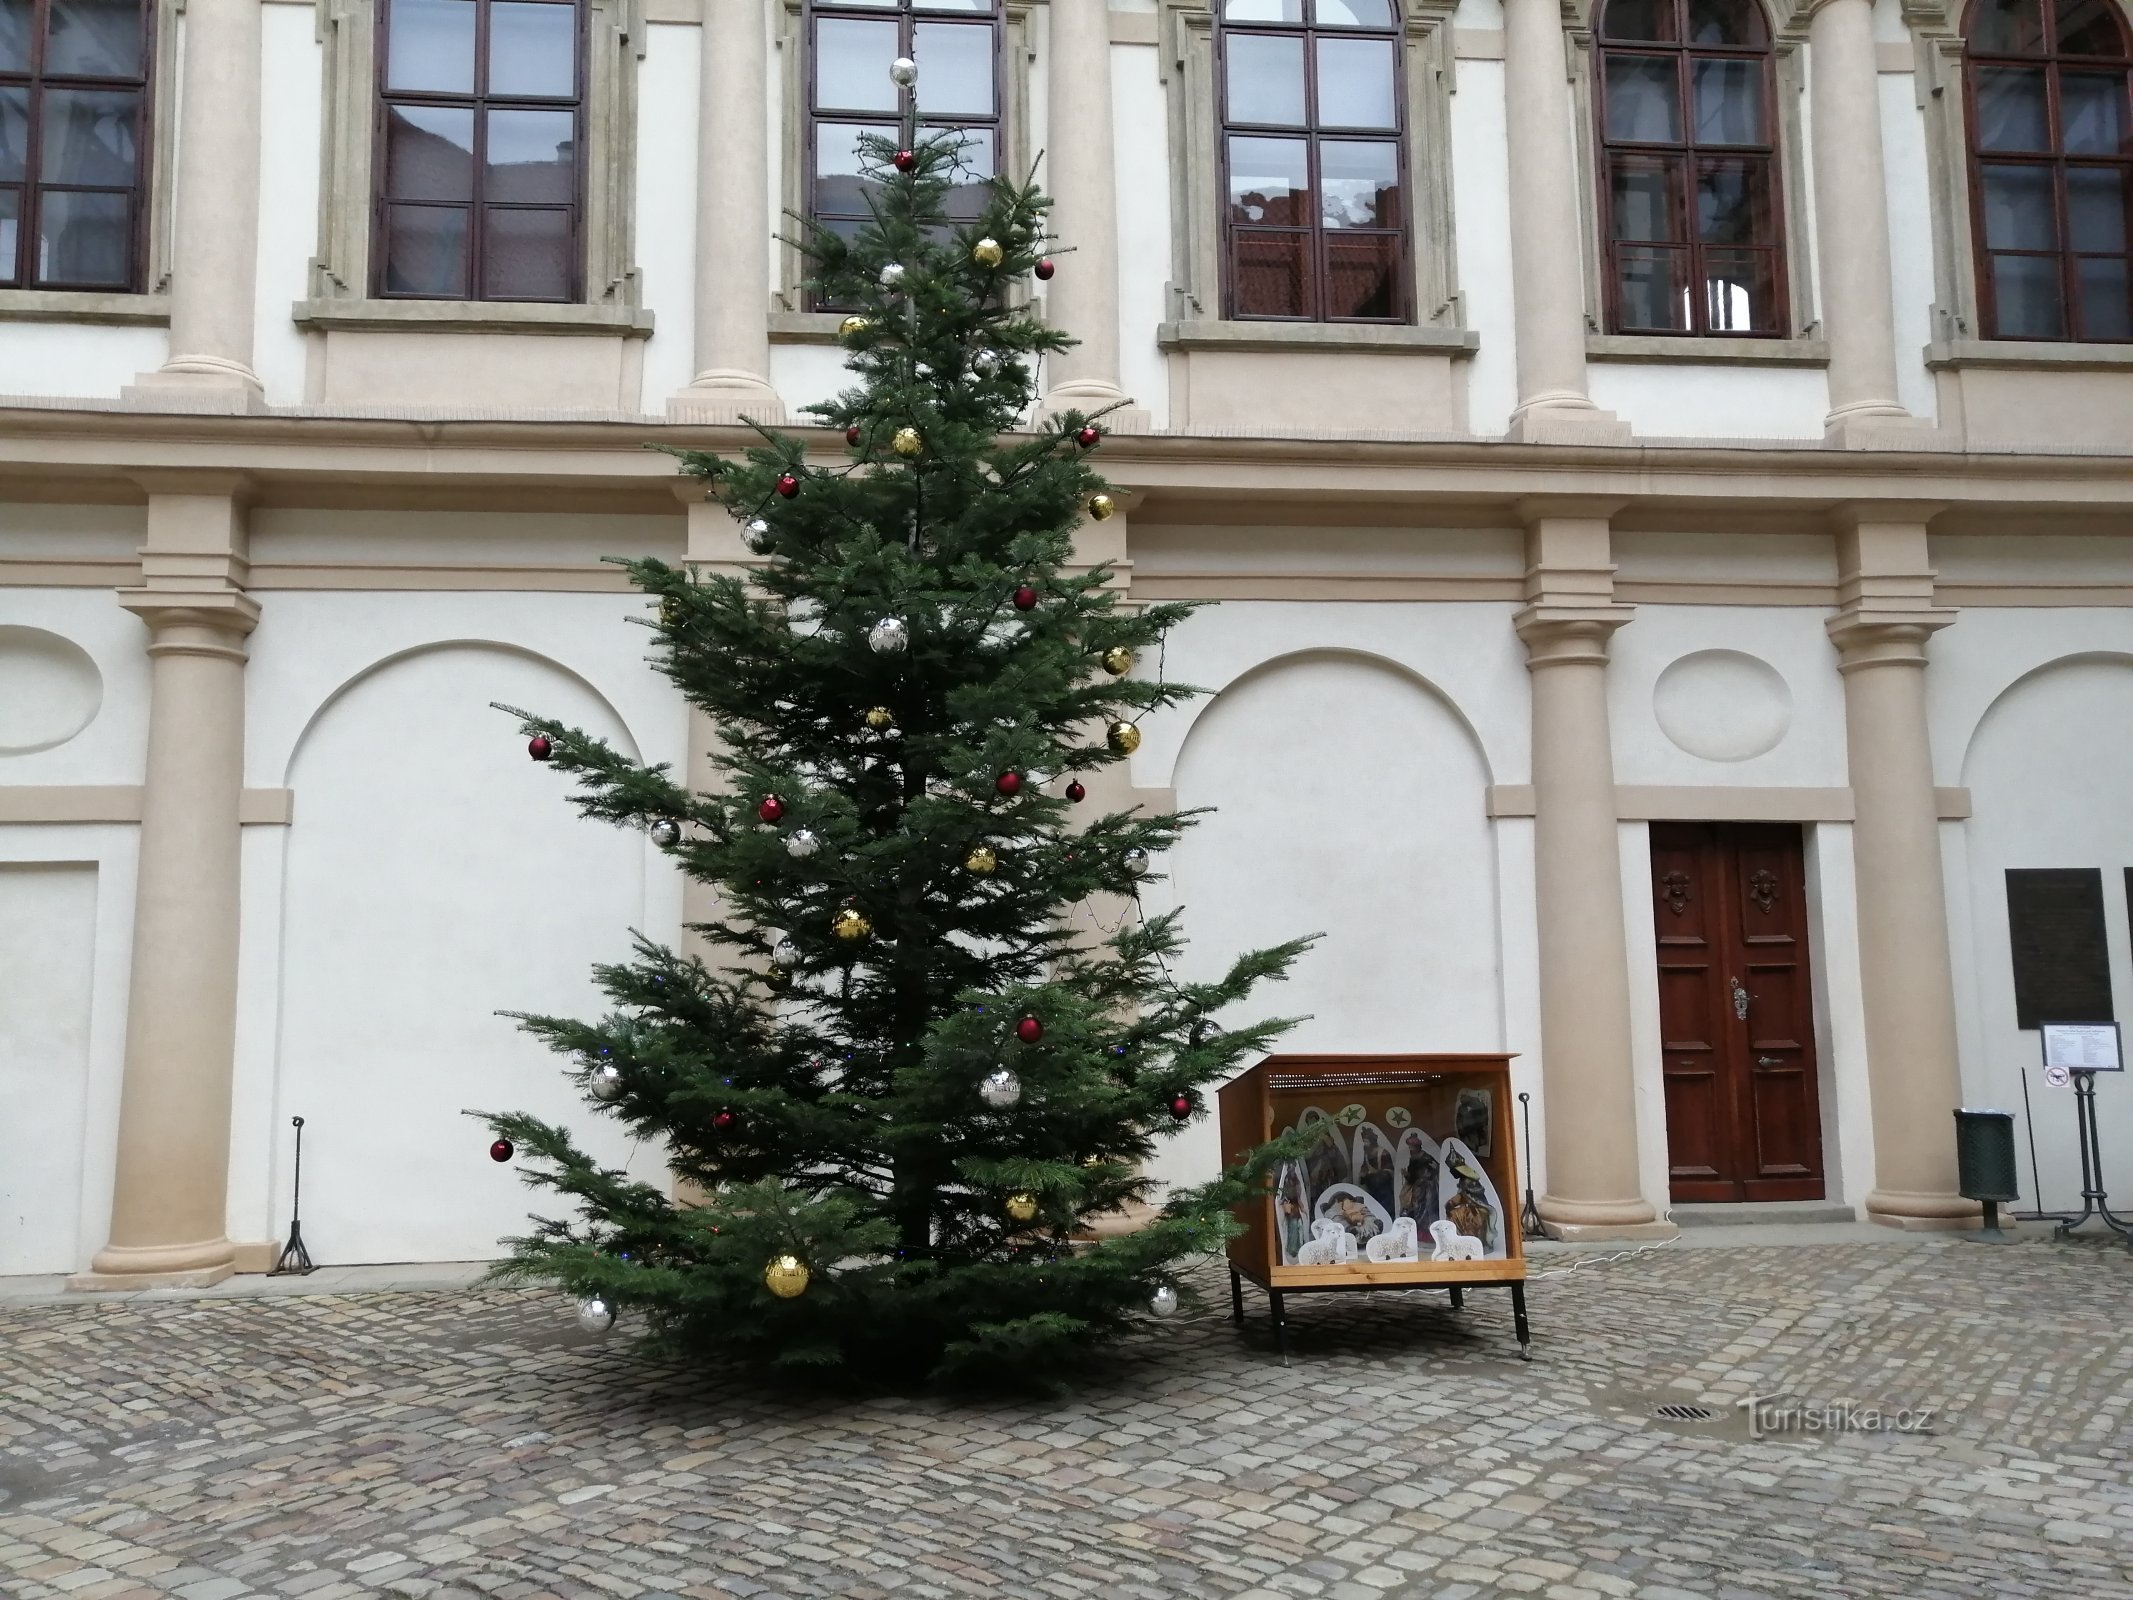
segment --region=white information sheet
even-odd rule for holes
[[[2040,1024],[2043,1063],[2047,1067],[2062,1067],[2070,1071],[2122,1071],[2124,1067],[2121,1051],[2119,1026],[2115,1023],[2059,1024]]]

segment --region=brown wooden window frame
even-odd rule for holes
[[[1219,264],[1224,315],[1231,321],[1402,327],[1413,322],[1412,182],[1407,141],[1406,31],[1403,0],[1387,0],[1390,21],[1382,28],[1316,22],[1316,0],[1296,0],[1306,20],[1295,22],[1230,21],[1228,0],[1212,0],[1217,140],[1221,187],[1216,199],[1221,214]],[[1231,140],[1238,137],[1304,141],[1312,218],[1306,226],[1271,226],[1237,219],[1232,201]],[[1318,103],[1317,44],[1322,38],[1383,40],[1389,46],[1392,63],[1392,125],[1388,130],[1322,124]],[[1229,109],[1229,41],[1246,36],[1294,38],[1302,41],[1304,116],[1302,124],[1269,124],[1234,120]],[[1391,144],[1394,148],[1399,220],[1395,227],[1329,229],[1325,226],[1321,196],[1322,148],[1326,143]],[[1237,291],[1239,237],[1265,233],[1301,234],[1307,238],[1305,291],[1310,310],[1293,316],[1239,310]],[[1391,313],[1383,317],[1325,316],[1328,234],[1395,239],[1389,277],[1395,297]]]
[[[2117,259],[2126,262],[2129,302],[2133,302],[2133,28],[2114,0],[2100,7],[2116,26],[2121,52],[2116,56],[2072,55],[2058,49],[2057,0],[2037,0],[2045,49],[2029,55],[1974,51],[1970,42],[1970,22],[1983,0],[1974,0],[1964,19],[1965,156],[1973,201],[1970,217],[1980,325],[1984,339],[2031,343],[2133,343],[2133,328],[2121,335],[2098,335],[2086,331],[2078,280],[2078,262],[2083,259]],[[2048,151],[1984,150],[1977,98],[1980,74],[1995,68],[2042,69],[2045,76],[2049,147]],[[2050,171],[2054,229],[2052,250],[1994,249],[1987,244],[1987,194],[1984,175],[1986,165],[2039,167]],[[2058,263],[2062,331],[2056,334],[2010,333],[2001,331],[1994,257],[2054,258]],[[2068,70],[2099,74],[2116,71],[2120,80],[2121,147],[2118,156],[2066,152],[2060,74]],[[2070,169],[2119,171],[2125,247],[2120,252],[2074,251],[2067,184]],[[2133,304],[2129,304],[2128,321],[2133,324]]]
[[[864,220],[852,214],[824,215],[820,203],[817,155],[820,129],[832,126],[897,133],[901,124],[901,112],[823,106],[820,100],[817,22],[823,19],[879,22],[894,19],[898,26],[896,56],[916,59],[916,27],[924,23],[949,23],[976,29],[980,23],[989,23],[991,35],[992,112],[988,115],[918,113],[918,135],[954,129],[986,130],[992,139],[992,175],[998,175],[1007,157],[1006,81],[1004,72],[1006,0],[991,0],[987,7],[914,4],[914,0],[862,3],[851,0],[808,0],[802,9],[804,124],[801,189],[806,217],[812,222]],[[819,312],[842,309],[821,296],[809,294],[808,307]],[[922,104],[925,87],[923,60],[915,98]]]
[[[137,75],[47,73],[43,66],[53,0],[25,0],[31,16],[29,66],[19,70],[0,67],[0,90],[25,90],[24,171],[20,181],[0,180],[0,195],[12,194],[17,200],[15,251],[12,260],[0,260],[0,288],[93,293],[140,293],[147,254],[148,197],[155,112],[153,100],[157,42],[155,0],[140,0],[140,51]],[[134,128],[133,177],[128,186],[50,183],[41,180],[43,115],[47,90],[128,91],[139,95]],[[124,194],[127,198],[126,266],[119,281],[86,281],[43,277],[31,268],[46,193]]]
[[[373,291],[378,299],[574,305],[584,300],[586,244],[587,118],[590,8],[585,0],[536,0],[570,10],[574,18],[572,88],[569,95],[497,95],[488,92],[492,0],[458,0],[475,8],[473,88],[467,92],[394,89],[388,85],[394,0],[378,0],[376,45],[373,60],[375,118],[373,134],[370,260]],[[491,202],[485,198],[488,119],[491,110],[565,112],[572,116],[573,173],[568,202]],[[389,192],[388,121],[394,105],[470,111],[473,130],[469,200],[463,202],[420,199],[396,202]],[[484,293],[487,215],[491,210],[567,211],[567,278],[562,295],[550,297]],[[468,215],[465,294],[456,295],[395,290],[389,286],[389,210],[396,203],[462,210]]]
[[[1674,12],[1675,39],[1663,41],[1610,38],[1606,31],[1609,7],[1603,3],[1594,21],[1593,118],[1597,155],[1596,200],[1603,255],[1601,298],[1607,332],[1641,337],[1783,339],[1790,333],[1790,296],[1784,215],[1785,199],[1780,108],[1776,90],[1776,52],[1768,17],[1757,0],[1736,0],[1760,33],[1760,44],[1735,46],[1700,44],[1689,38],[1689,0],[1668,0]],[[1629,140],[1610,137],[1607,63],[1615,57],[1664,57],[1674,62],[1681,138],[1671,141]],[[1699,144],[1695,138],[1694,64],[1700,60],[1745,60],[1759,63],[1763,138],[1758,144]],[[1760,162],[1766,170],[1765,189],[1769,234],[1746,243],[1707,243],[1698,236],[1695,176],[1702,162]],[[1669,160],[1678,164],[1683,189],[1673,197],[1681,225],[1672,241],[1617,238],[1614,214],[1613,177],[1617,158]],[[1627,322],[1623,309],[1621,252],[1625,249],[1677,251],[1686,264],[1684,283],[1690,287],[1688,327],[1659,327]],[[1756,252],[1769,263],[1769,305],[1773,325],[1766,328],[1711,327],[1705,255]]]

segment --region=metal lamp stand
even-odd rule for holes
[[[1530,1093],[1521,1092],[1516,1096],[1520,1104],[1524,1128],[1523,1136],[1526,1180],[1521,1215],[1521,1232],[1524,1237],[1541,1237],[1544,1233],[1543,1220],[1538,1211],[1531,1179],[1532,1167],[1532,1145],[1530,1129]]]
[[[292,1219],[285,1248],[268,1275],[306,1275],[316,1270],[302,1239],[300,1219],[301,1171],[301,1150],[305,1118],[296,1115],[291,1122],[296,1131],[294,1178],[292,1197]]]

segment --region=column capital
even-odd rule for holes
[[[1634,606],[1614,603],[1582,605],[1543,602],[1527,605],[1514,616],[1513,627],[1526,647],[1528,670],[1565,665],[1604,665],[1608,657],[1608,646],[1613,632],[1633,618]]]
[[[1932,633],[1956,620],[1956,611],[1946,608],[1851,607],[1826,619],[1825,628],[1839,655],[1839,672],[1848,673],[1867,667],[1899,665],[1923,668],[1926,663],[1925,643]]]
[[[260,614],[259,603],[238,589],[192,591],[166,588],[136,588],[116,591],[119,605],[140,617],[152,632],[149,653],[200,653],[244,657],[243,639],[256,627]]]

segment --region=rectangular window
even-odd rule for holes
[[[0,287],[124,291],[141,287],[153,8],[143,0],[0,0]]]
[[[581,298],[583,277],[584,113],[586,16],[582,0],[388,0],[380,7],[378,159],[374,250],[376,291],[381,297],[568,303]]]
[[[2033,1029],[2041,1022],[2105,1022],[2115,1020],[2106,940],[2101,872],[2097,869],[2007,869],[2006,876],[2011,958],[2018,1028]]]

